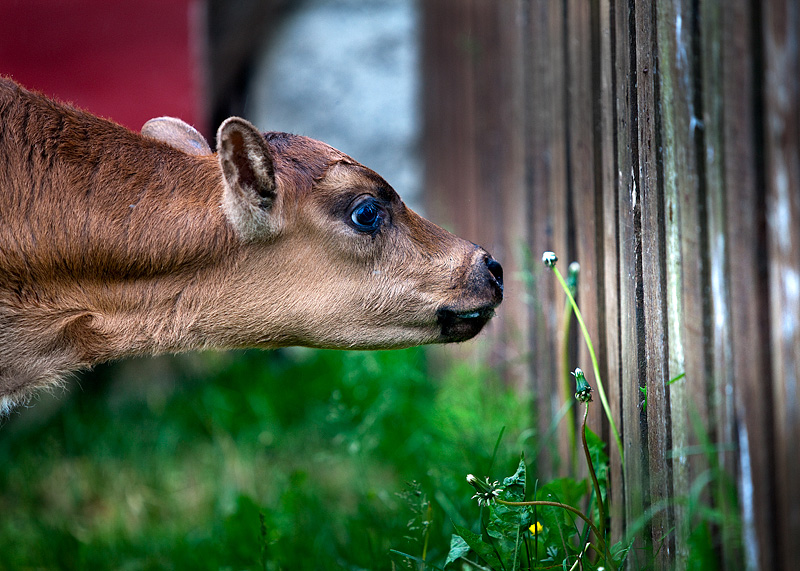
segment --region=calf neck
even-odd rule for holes
[[[141,134],[25,90],[11,80],[0,78],[0,409],[25,399],[34,389],[54,386],[70,372],[121,357],[209,348],[305,346],[374,349],[468,340],[480,331],[502,299],[502,270],[486,251],[447,232],[409,210],[381,176],[322,142],[283,133],[261,133],[243,119],[230,118],[219,127],[215,154],[196,131],[179,120],[164,118],[147,123]]]

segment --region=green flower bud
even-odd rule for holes
[[[483,482],[472,474],[468,474],[466,478],[468,483],[476,490],[476,494],[472,496],[472,499],[477,499],[479,505],[489,505],[497,498],[502,490],[498,481],[490,482],[488,476]]]
[[[576,387],[575,398],[582,403],[592,402],[592,395],[591,397],[592,388],[588,383],[581,368],[576,368],[572,374],[575,376],[576,382]]]
[[[579,274],[580,272],[580,264],[576,261],[574,261],[568,266],[567,277],[566,281],[571,294],[575,296],[577,291]]]

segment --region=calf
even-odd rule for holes
[[[0,409],[7,410],[39,388],[53,387],[71,372],[114,358],[211,348],[306,346],[351,349],[376,349],[468,340],[481,331],[502,299],[502,268],[486,251],[447,232],[409,210],[385,180],[346,155],[317,140],[283,133],[260,133],[249,122],[233,116],[218,128],[216,155],[196,131],[179,120],[166,118],[147,122],[141,134],[28,91],[8,79],[0,78]]]

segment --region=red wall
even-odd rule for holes
[[[115,0],[6,0],[0,19],[0,75],[9,76],[25,86],[74,104],[136,130],[150,118],[163,115],[177,116],[203,129],[205,118],[202,99],[201,50],[204,34],[200,16],[202,3],[198,0],[138,0],[134,2]]]

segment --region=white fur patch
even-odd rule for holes
[[[278,226],[269,214],[255,201],[230,187],[226,180],[221,206],[229,222],[234,228],[241,239],[245,241],[253,241],[269,237],[277,232]]]
[[[15,409],[18,404],[15,400],[13,400],[9,397],[0,397],[0,418],[4,417],[8,415]]]

